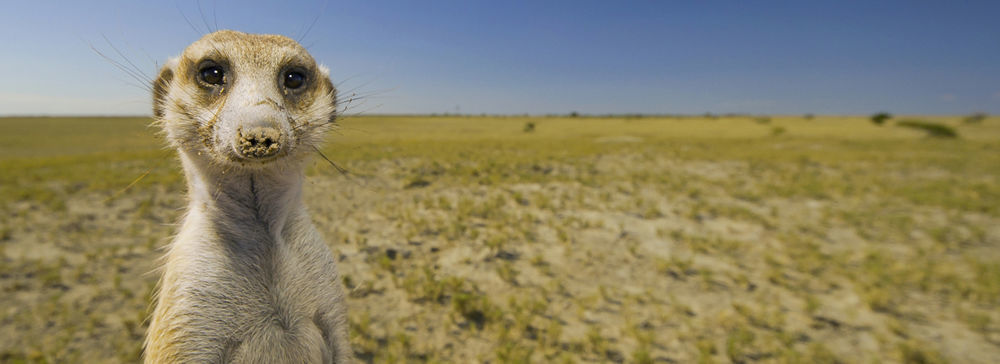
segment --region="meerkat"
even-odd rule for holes
[[[155,307],[145,341],[144,359],[145,363],[346,363],[354,360],[349,344],[345,300],[332,253],[314,227],[302,199],[304,162],[336,120],[336,92],[326,68],[319,65],[300,44],[284,36],[249,34],[224,30],[205,35],[163,66],[153,84],[153,112],[155,123],[161,125],[169,145],[177,150],[186,177],[189,205],[180,229],[166,252]]]

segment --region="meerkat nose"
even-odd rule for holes
[[[269,127],[252,127],[246,129],[240,128],[237,137],[237,150],[243,157],[262,159],[276,155],[281,150],[281,132],[275,128]]]

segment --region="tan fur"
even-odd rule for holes
[[[296,41],[280,36],[220,31],[205,36],[185,49],[180,57],[170,60],[154,82],[153,114],[182,160],[188,186],[189,208],[178,233],[166,255],[155,308],[146,339],[144,358],[146,363],[341,363],[351,361],[344,297],[333,256],[313,226],[302,200],[303,162],[333,125],[336,115],[336,93],[326,71]],[[224,84],[208,84],[199,76],[206,65],[216,65],[226,72]],[[281,80],[292,70],[305,76],[305,86],[293,89]]]

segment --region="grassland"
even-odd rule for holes
[[[309,168],[306,194],[315,220],[338,258],[349,298],[353,345],[360,359],[372,362],[417,362],[838,363],[842,362],[989,363],[1000,354],[1000,118],[964,123],[961,117],[907,117],[954,127],[959,138],[937,138],[891,121],[880,127],[861,117],[689,117],[685,118],[401,117],[368,116],[346,119],[323,153],[351,173],[344,175],[319,158]],[[0,362],[133,362],[138,358],[156,277],[156,261],[184,207],[184,184],[173,155],[143,118],[0,118]]]

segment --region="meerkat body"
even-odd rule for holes
[[[286,37],[221,31],[204,36],[164,66],[154,84],[154,119],[162,126],[170,145],[177,149],[188,181],[189,207],[180,229],[166,255],[156,305],[145,343],[146,363],[343,363],[351,360],[347,331],[346,305],[332,254],[312,224],[302,200],[303,161],[335,121],[336,93],[328,75],[299,44]]]

